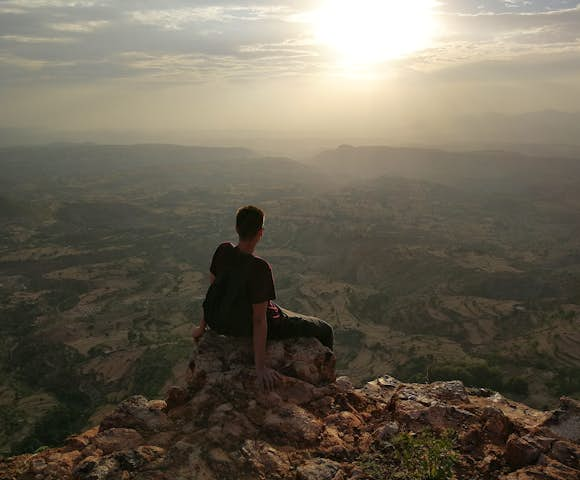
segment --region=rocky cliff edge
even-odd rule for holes
[[[285,376],[274,392],[259,392],[255,386],[251,339],[228,338],[207,332],[191,358],[188,386],[170,388],[166,400],[149,400],[139,395],[126,399],[97,427],[67,439],[64,446],[0,461],[0,479],[39,480],[181,480],[358,480],[373,478],[385,471],[394,478],[411,478],[397,470],[404,456],[393,456],[391,469],[388,451],[402,437],[422,439],[420,432],[431,432],[434,438],[444,433],[453,439],[453,476],[458,479],[497,479],[514,480],[535,479],[580,480],[580,404],[573,399],[562,397],[560,409],[547,412],[535,410],[492,391],[465,387],[459,380],[426,384],[403,383],[390,376],[382,376],[356,389],[346,377],[335,378],[335,356],[315,339],[300,339],[269,342],[268,355],[271,365]]]

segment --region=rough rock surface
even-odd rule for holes
[[[580,477],[578,434],[578,402],[564,397],[560,409],[550,412],[538,411],[487,390],[466,388],[458,381],[410,385],[385,375],[356,389],[346,377],[335,379],[333,354],[314,339],[269,342],[268,354],[271,364],[284,374],[283,381],[274,392],[264,393],[256,390],[249,339],[230,339],[209,333],[202,339],[192,359],[189,385],[170,389],[166,401],[150,401],[140,396],[128,398],[97,427],[67,440],[63,447],[0,461],[0,478],[26,480],[130,480],[194,480],[361,480],[365,477],[353,461],[376,441],[388,439],[400,431],[418,431],[429,427],[437,431],[450,427],[458,433],[460,460],[456,470],[457,479],[494,479],[517,480],[535,479],[576,480]]]

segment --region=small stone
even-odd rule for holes
[[[232,404],[230,403],[225,403],[220,405],[213,411],[218,412],[228,412],[233,410],[234,408]]]
[[[395,420],[387,422],[375,432],[374,438],[381,441],[388,440],[398,433],[400,429],[400,425]]]
[[[171,386],[167,392],[166,407],[166,412],[183,405],[186,404],[189,398],[189,394],[186,389],[178,386]]]
[[[214,448],[209,451],[209,458],[212,462],[221,463],[231,463],[231,459],[228,455],[223,449],[219,448]]]
[[[344,475],[341,471],[341,467],[339,463],[332,460],[321,458],[316,458],[305,462],[305,463],[297,468],[297,480],[339,480],[344,479]]]
[[[47,463],[44,459],[39,457],[34,457],[30,462],[30,467],[33,473],[40,473],[44,471],[47,467]]]
[[[349,377],[345,376],[341,376],[336,379],[336,385],[339,391],[343,392],[343,393],[353,389],[354,387]]]

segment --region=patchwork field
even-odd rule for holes
[[[555,405],[560,395],[580,395],[580,166],[572,161],[511,159],[509,153],[424,154],[420,151],[371,150],[338,148],[304,164],[281,158],[262,158],[244,149],[214,149],[148,145],[129,147],[73,145],[3,149],[0,155],[0,454],[28,451],[59,442],[69,433],[96,423],[111,406],[131,394],[158,395],[183,376],[191,350],[190,327],[199,320],[211,256],[220,241],[235,241],[233,219],[237,207],[254,202],[266,211],[266,234],[257,254],[271,262],[281,306],[325,319],[335,326],[339,372],[359,382],[387,373],[406,380],[460,379],[470,385],[492,388],[539,408]]]

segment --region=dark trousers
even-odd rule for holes
[[[267,316],[267,338],[272,340],[276,339],[280,340],[283,339],[301,337],[312,337],[316,338],[325,346],[333,351],[334,335],[332,326],[326,322],[316,317],[297,314],[288,310],[281,308],[281,315],[274,317]],[[253,325],[251,320],[248,322],[241,322],[236,325],[228,325],[214,330],[218,333],[231,336],[244,337],[253,335]]]
[[[315,317],[297,314],[285,309],[281,309],[281,316],[273,318],[267,318],[268,326],[268,339],[282,339],[298,337],[312,337],[317,338],[320,342],[331,350],[333,350],[334,338],[334,334],[332,326],[323,320]]]

